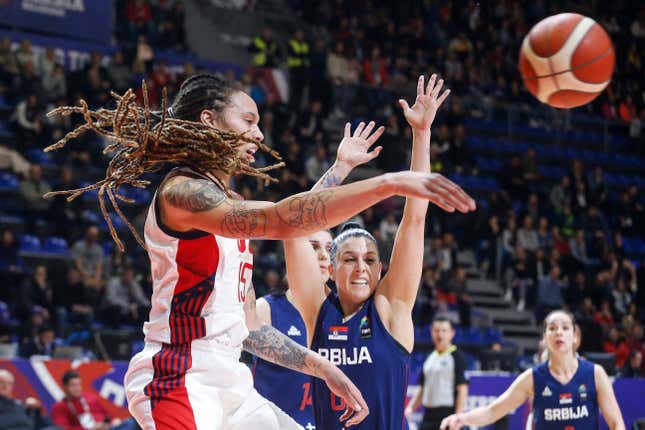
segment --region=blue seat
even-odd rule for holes
[[[27,252],[41,252],[41,244],[40,239],[36,236],[25,234],[20,237],[20,251]]]
[[[12,191],[16,191],[19,186],[19,181],[15,174],[10,173],[7,172],[0,174],[0,191],[5,192]]]
[[[44,240],[43,247],[43,252],[50,254],[61,255],[67,255],[69,251],[67,242],[64,238],[58,237],[49,237]]]

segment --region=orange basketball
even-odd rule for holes
[[[614,69],[615,55],[611,40],[603,28],[591,18],[573,13],[562,13],[544,19],[535,25],[524,39],[520,50],[519,67],[526,88],[540,101],[556,108],[571,108],[583,105],[593,100],[607,87]]]

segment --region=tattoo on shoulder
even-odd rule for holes
[[[327,224],[327,203],[334,191],[328,190],[316,193],[312,195],[291,197],[288,206],[286,213],[277,212],[279,218],[286,224],[292,227],[301,228],[305,230],[314,230],[324,228]]]
[[[267,218],[263,209],[247,209],[244,201],[233,201],[231,205],[231,209],[227,212],[222,221],[221,226],[223,232],[229,235],[239,237],[262,237],[266,235],[266,230]]]
[[[257,356],[266,360],[291,369],[300,371],[306,367],[305,359],[309,351],[283,334],[273,327],[268,325],[263,325],[257,330],[251,331],[243,344],[245,350]]]
[[[174,207],[193,212],[199,212],[212,209],[222,204],[227,198],[224,192],[217,185],[210,181],[205,179],[188,179],[190,180],[179,181],[171,184],[164,187],[162,193],[165,199]]]

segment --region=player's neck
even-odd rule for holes
[[[550,372],[554,375],[559,375],[563,376],[572,375],[577,369],[579,364],[577,358],[571,353],[566,354],[566,355],[550,353],[549,361],[548,365]]]

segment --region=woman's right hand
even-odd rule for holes
[[[476,205],[474,199],[467,194],[461,187],[440,174],[405,171],[405,172],[390,173],[390,182],[394,189],[394,194],[410,197],[416,197],[428,200],[448,212],[454,212],[456,209],[463,213],[476,210]]]

